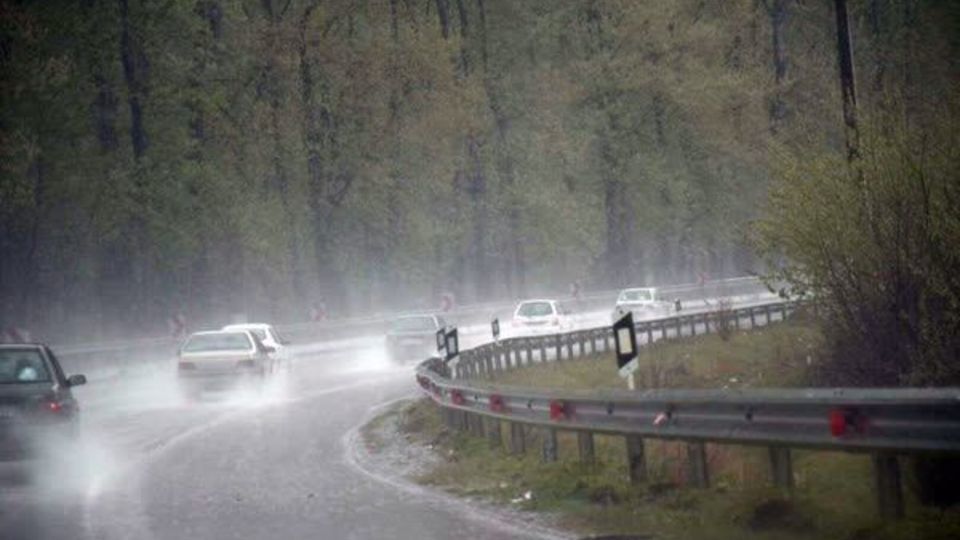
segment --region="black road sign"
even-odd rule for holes
[[[445,349],[446,337],[446,332],[444,328],[439,328],[436,333],[436,346],[438,353],[443,353]]]
[[[459,351],[458,335],[457,328],[453,327],[445,333],[445,360],[448,361],[457,356]]]

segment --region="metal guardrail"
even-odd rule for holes
[[[641,483],[646,477],[643,450],[643,438],[685,441],[688,445],[688,473],[693,486],[709,485],[705,443],[720,443],[768,446],[774,484],[790,489],[793,482],[791,448],[867,452],[874,456],[879,508],[883,516],[902,517],[903,511],[898,455],[914,453],[960,454],[960,388],[932,389],[775,389],[598,391],[542,390],[500,385],[486,381],[498,372],[547,361],[566,361],[585,354],[585,350],[611,350],[613,337],[610,328],[599,328],[556,335],[513,339],[464,351],[453,367],[436,358],[423,362],[416,370],[417,383],[440,408],[448,425],[489,437],[492,444],[501,444],[501,422],[506,422],[510,429],[510,449],[516,453],[525,451],[524,426],[533,426],[543,433],[542,457],[547,461],[557,460],[556,431],[576,431],[581,461],[593,461],[593,434],[624,435],[631,478]],[[751,328],[786,318],[798,304],[783,302],[706,314],[673,317],[637,323],[639,345],[662,339],[712,332],[720,328]]]
[[[458,379],[470,377],[489,377],[501,370],[519,367],[525,364],[575,358],[590,353],[610,350],[613,346],[613,334],[610,326],[561,333],[510,338],[462,351],[451,374]],[[650,344],[656,340],[698,335],[715,331],[722,323],[732,330],[755,327],[784,319],[795,309],[796,303],[776,301],[763,304],[734,309],[724,310],[724,320],[720,321],[716,312],[699,312],[654,319],[640,320],[635,323],[638,345]]]

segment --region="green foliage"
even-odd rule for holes
[[[960,383],[960,368],[955,360],[960,349],[960,238],[960,182],[956,173],[960,168],[960,135],[949,107],[945,107],[940,122],[919,129],[902,122],[902,118],[875,118],[864,138],[861,160],[851,166],[837,155],[785,157],[777,188],[771,193],[770,212],[757,226],[759,249],[768,256],[777,276],[789,282],[798,294],[809,293],[823,310],[834,357],[825,367],[822,377],[833,384],[874,385],[955,385]]]
[[[830,7],[821,3],[790,3],[791,16],[783,32],[790,68],[779,87],[772,79],[770,18],[759,2],[529,0],[446,1],[262,0],[0,2],[0,325],[17,324],[53,338],[134,331],[156,335],[171,314],[183,311],[192,327],[219,324],[234,314],[278,320],[303,320],[311,303],[324,298],[333,317],[388,308],[433,307],[442,291],[452,290],[461,301],[557,293],[577,279],[590,289],[646,281],[688,281],[701,271],[716,276],[750,271],[756,262],[741,234],[767,189],[771,143],[798,151],[835,149],[840,133]],[[935,2],[919,2],[911,12],[881,1],[858,7],[858,44],[865,50],[862,73],[872,81],[862,99],[875,102],[900,86],[913,115],[927,115],[955,80],[956,19]],[[789,111],[773,133],[769,110],[776,95]]]

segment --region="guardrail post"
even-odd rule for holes
[[[696,318],[695,314],[690,316],[691,336],[695,336],[697,335],[696,326]]]
[[[769,304],[764,306],[764,310],[766,314],[766,324],[768,325],[772,322],[771,309]]]
[[[731,315],[733,318],[734,326],[737,331],[741,330],[740,319],[740,315],[738,311],[734,310],[731,311]]]
[[[756,310],[752,307],[749,308],[749,315],[750,319],[751,329],[756,327],[755,311]]]
[[[592,355],[597,353],[597,343],[595,334],[591,333],[590,336],[590,343]]]
[[[533,351],[532,344],[529,338],[526,341],[526,361],[528,366],[533,364]]]
[[[785,447],[773,446],[769,448],[769,455],[773,482],[776,487],[792,490],[794,486],[792,464],[792,456],[789,448]]]
[[[693,487],[701,488],[705,488],[709,487],[709,476],[706,452],[705,443],[701,442],[696,442],[687,444],[688,474],[688,480]]]
[[[524,429],[523,424],[515,422],[510,422],[510,450],[512,454],[524,454],[526,449]]]
[[[681,317],[678,316],[675,320],[676,320],[676,336],[674,337],[680,338],[682,335],[682,321]]]
[[[540,361],[542,362],[546,362],[547,360],[547,353],[546,344],[545,340],[541,338],[540,343],[540,348],[539,352],[540,356]]]
[[[659,324],[661,331],[661,337],[664,341],[668,338],[667,331],[667,326],[666,321],[662,320],[659,323]]]
[[[476,437],[484,437],[485,433],[483,416],[479,414],[468,413],[468,425],[470,434]]]
[[[577,432],[578,441],[578,445],[580,461],[582,463],[591,465],[595,463],[595,454],[593,432]]]
[[[573,354],[574,348],[573,341],[569,333],[566,337],[567,349],[567,359],[569,360],[574,358],[574,352]]]
[[[652,323],[648,322],[646,324],[645,322],[647,340],[647,344],[649,345],[653,343]]]
[[[891,520],[901,519],[904,515],[904,509],[899,462],[896,455],[885,453],[877,453],[872,456],[875,475],[878,507],[881,518]]]
[[[782,303],[780,306],[781,310],[781,321],[785,321],[787,317],[787,307],[786,303]]]
[[[578,342],[579,346],[579,357],[583,357],[586,356],[586,341],[582,334]]]
[[[629,475],[632,484],[639,484],[645,482],[647,478],[647,473],[644,450],[644,443],[643,438],[637,435],[625,435]]]
[[[555,342],[556,362],[560,362],[562,358],[562,343],[561,334],[556,334],[555,337]]]
[[[447,428],[451,430],[456,429],[456,425],[455,420],[453,413],[454,411],[445,407],[440,407],[441,416],[442,420]]]
[[[486,434],[490,448],[496,448],[502,446],[501,424],[501,420],[494,418],[489,418],[486,423]]]
[[[545,428],[543,431],[543,438],[541,456],[541,460],[546,463],[551,462],[557,462],[558,457],[557,430],[553,428]]]

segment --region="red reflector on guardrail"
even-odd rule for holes
[[[502,396],[494,394],[489,397],[489,407],[491,411],[496,412],[505,412],[505,404]]]
[[[451,400],[454,405],[465,405],[465,399],[462,392],[459,390],[452,390],[450,393]]]
[[[552,400],[549,405],[549,412],[551,420],[561,420],[566,418],[567,414],[566,405],[563,401],[557,400]]]
[[[828,418],[830,431],[832,436],[837,437],[843,436],[846,432],[848,425],[848,412],[843,410],[836,409],[829,412]]]

